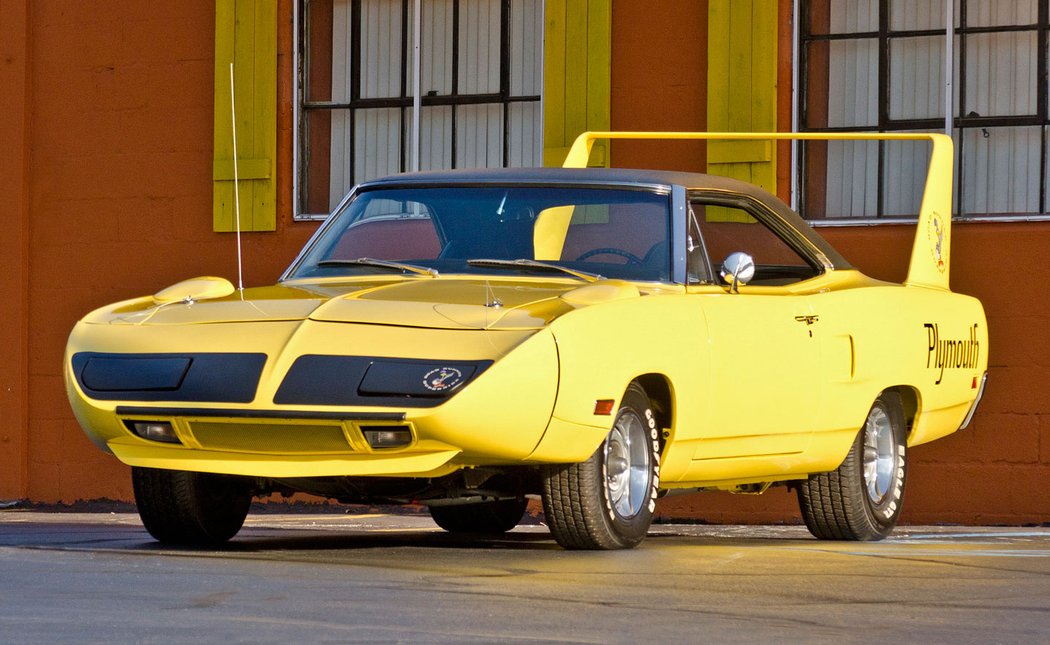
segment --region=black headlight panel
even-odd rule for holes
[[[267,355],[260,353],[153,353],[131,354],[80,352],[73,355],[71,362],[73,374],[78,384],[88,397],[100,400],[248,403],[254,400]]]
[[[359,387],[359,393],[368,396],[403,396],[446,397],[470,380],[476,370],[476,366],[468,363],[431,363],[411,361],[400,361],[394,362],[382,360],[372,363],[368,368]]]
[[[493,361],[449,361],[346,356],[306,355],[296,360],[280,387],[274,399],[275,404],[304,405],[368,405],[414,407],[429,407],[437,405],[461,389],[491,365]]]

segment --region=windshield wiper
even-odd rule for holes
[[[436,278],[439,274],[437,270],[430,268],[404,263],[363,257],[355,259],[335,259],[323,260],[318,262],[318,267],[337,266],[367,266],[393,269]]]
[[[589,282],[606,279],[598,274],[575,270],[559,265],[535,260],[527,259],[504,260],[498,259],[470,259],[466,263],[471,266],[497,267],[522,268],[522,267],[557,272],[561,272]]]

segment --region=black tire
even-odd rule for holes
[[[527,507],[527,500],[523,498],[457,505],[430,506],[429,511],[432,518],[438,526],[447,531],[453,533],[500,534],[511,530],[519,523]]]
[[[835,471],[813,475],[799,485],[797,491],[802,515],[809,530],[816,538],[831,540],[872,541],[886,538],[896,526],[902,507],[907,475],[906,442],[906,425],[900,395],[894,392],[884,392],[877,398],[843,462]]]
[[[216,546],[228,541],[239,531],[247,515],[252,498],[251,489],[247,480],[236,476],[134,467],[132,471],[133,488],[140,517],[147,531],[158,541],[165,544],[189,546]]]
[[[565,548],[599,550],[632,548],[644,539],[652,521],[659,484],[660,432],[651,404],[643,389],[633,383],[626,391],[610,433],[590,458],[582,463],[544,467],[543,504],[547,523],[556,541]]]

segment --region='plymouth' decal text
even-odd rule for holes
[[[936,385],[942,381],[945,369],[969,369],[977,367],[980,350],[977,335],[978,324],[973,324],[969,330],[969,338],[965,340],[951,339],[941,339],[939,331],[938,323],[924,323],[928,338],[928,349],[927,368],[939,370]]]

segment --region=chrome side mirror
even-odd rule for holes
[[[738,292],[738,285],[746,284],[753,279],[755,271],[755,266],[752,256],[744,252],[734,252],[727,257],[723,262],[721,267],[720,274],[724,281],[729,284],[731,292]]]

